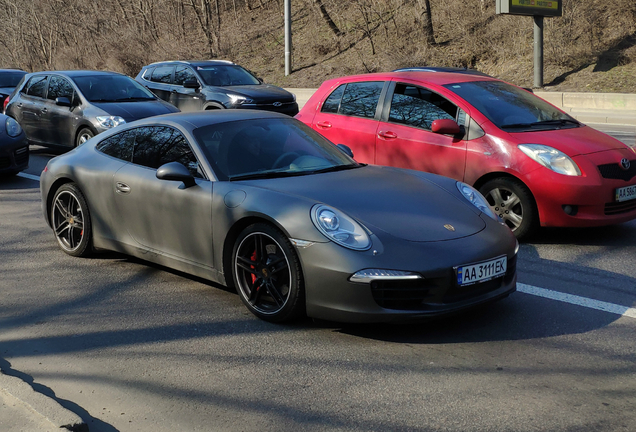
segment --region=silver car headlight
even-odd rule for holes
[[[350,217],[339,211],[331,207],[317,203],[311,210],[311,217],[312,221],[318,230],[329,239],[342,246],[354,250],[364,250],[369,249],[371,245],[371,241],[367,232],[362,226]]]
[[[22,133],[22,129],[18,122],[12,118],[11,117],[7,117],[5,124],[6,133],[11,137],[15,137],[21,134]]]
[[[126,122],[122,117],[118,116],[97,116],[96,119],[97,121],[102,127],[107,128],[112,128],[122,124],[125,124]]]
[[[230,99],[230,104],[233,105],[240,105],[253,103],[253,100],[240,95],[228,94],[228,96]]]
[[[579,168],[571,158],[562,152],[549,146],[537,144],[521,144],[517,146],[522,152],[535,161],[557,173],[570,176],[580,176],[581,172]]]
[[[500,220],[496,213],[492,209],[486,200],[481,193],[474,188],[469,185],[462,182],[457,182],[456,184],[458,189],[467,200],[481,211],[497,221],[501,221]]]

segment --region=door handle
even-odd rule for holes
[[[332,127],[332,124],[326,121],[321,121],[323,122],[318,122],[317,121],[316,126],[323,129],[327,129]]]
[[[127,184],[120,182],[116,182],[116,189],[118,193],[126,194],[130,193],[130,188]]]
[[[378,131],[378,136],[385,139],[395,139],[398,137],[397,134],[391,131],[380,131],[379,133]]]
[[[42,113],[46,113],[48,111],[46,107],[42,108],[41,111]]]

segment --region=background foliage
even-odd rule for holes
[[[224,58],[240,63],[267,81],[290,87],[315,87],[327,78],[348,74],[391,70],[397,67],[419,65],[461,66],[475,68],[522,86],[532,86],[532,52],[533,36],[532,17],[496,16],[494,0],[292,0],[294,59],[292,76],[284,77],[283,0],[0,0],[0,54],[3,67],[18,67],[29,71],[55,69],[101,69],[119,71],[135,77],[142,65],[155,61],[170,59]],[[636,3],[632,0],[563,0],[563,18],[545,18],[545,81],[548,88],[563,90],[636,92]]]

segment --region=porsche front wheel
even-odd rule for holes
[[[280,322],[293,320],[304,313],[304,294],[303,279],[299,260],[289,240],[277,229],[267,224],[257,223],[246,228],[240,233],[234,246],[232,257],[232,265],[233,281],[241,299],[250,311],[259,318],[272,322]]]

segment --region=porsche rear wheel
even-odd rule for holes
[[[242,301],[253,314],[266,321],[275,322],[291,321],[304,313],[304,290],[302,274],[299,260],[289,240],[277,229],[267,224],[258,223],[245,228],[238,237],[233,250],[232,259],[232,269],[234,284]]]
[[[523,183],[515,179],[502,177],[491,180],[485,183],[479,190],[484,196],[493,210],[513,232],[518,239],[522,238],[531,234],[538,224],[538,213],[534,199],[531,193]]]
[[[79,188],[73,183],[68,183],[63,185],[57,190],[53,199],[51,211],[51,221],[57,242],[63,251],[68,254],[73,256],[84,257],[89,255],[92,251],[92,233],[90,217],[86,200]]]

